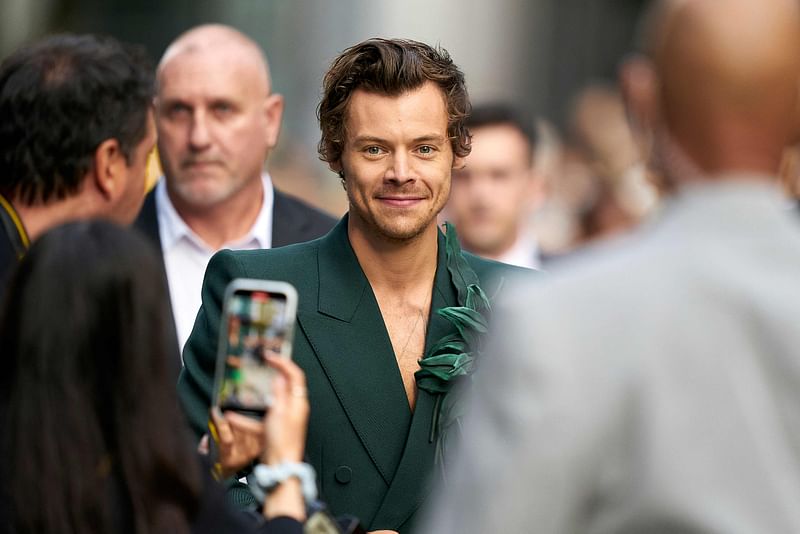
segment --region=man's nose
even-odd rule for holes
[[[405,183],[416,180],[411,164],[410,158],[405,153],[396,153],[392,159],[391,166],[387,171],[385,176],[387,180],[397,183]]]
[[[210,136],[209,127],[207,122],[207,118],[204,113],[200,111],[195,113],[191,123],[189,135],[189,143],[192,150],[199,151],[209,146],[210,142]]]

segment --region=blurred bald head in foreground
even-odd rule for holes
[[[783,147],[796,135],[800,70],[800,4],[795,0],[673,0],[658,2],[646,18],[642,55],[624,65],[622,79],[631,112],[656,167],[674,187],[656,220],[630,237],[586,252],[547,279],[505,291],[512,299],[494,307],[494,337],[484,352],[491,356],[478,377],[458,459],[426,532],[653,533],[800,533],[800,328],[800,218],[788,207],[776,179]]]
[[[800,74],[800,3],[794,0],[660,0],[644,20],[641,46],[643,54],[626,63],[622,69],[622,86],[635,121],[653,142],[654,164],[667,180],[680,182],[732,172],[775,173],[779,166],[782,149],[798,130],[798,78]]]

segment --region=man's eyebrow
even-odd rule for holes
[[[429,134],[422,136],[418,137],[413,140],[413,143],[422,143],[426,142],[433,143],[442,143],[446,142],[447,138],[439,134]]]
[[[386,143],[386,140],[376,136],[370,136],[360,136],[356,137],[353,141],[354,144],[369,143]]]
[[[190,105],[186,100],[180,97],[176,96],[172,96],[168,97],[158,97],[155,99],[158,104],[163,105],[171,105],[180,104],[188,106]]]
[[[428,142],[431,143],[442,143],[446,142],[447,138],[439,134],[429,134],[417,137],[412,140],[413,144]],[[387,140],[376,136],[365,135],[363,136],[357,136],[353,141],[354,144],[367,143],[371,142],[380,144],[389,142]]]

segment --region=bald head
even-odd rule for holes
[[[652,115],[691,159],[707,174],[729,171],[753,171],[774,173],[777,169],[780,151],[794,127],[800,75],[800,4],[795,0],[659,0],[651,11],[645,27],[644,50],[652,61],[656,79],[654,105],[658,109]]]
[[[257,210],[261,203],[262,173],[265,160],[278,139],[283,106],[282,96],[271,93],[267,62],[259,46],[237,30],[222,25],[203,25],[184,33],[166,50],[157,70],[156,118],[159,152],[165,174],[167,191],[174,205],[183,216],[195,215],[198,219],[226,204],[241,210],[243,205]]]
[[[233,62],[239,64],[250,76],[260,89],[269,95],[270,89],[270,78],[268,62],[264,52],[257,43],[239,31],[228,26],[217,24],[209,24],[196,27],[184,33],[168,46],[158,66],[157,79],[160,86],[165,71],[173,63],[200,55],[207,58],[209,62],[229,63]]]

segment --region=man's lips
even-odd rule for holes
[[[222,164],[217,161],[188,161],[183,163],[183,168],[188,169],[204,169],[219,166]]]
[[[414,205],[424,200],[425,197],[415,196],[379,196],[378,199],[381,202],[390,206],[397,207],[409,207]]]

